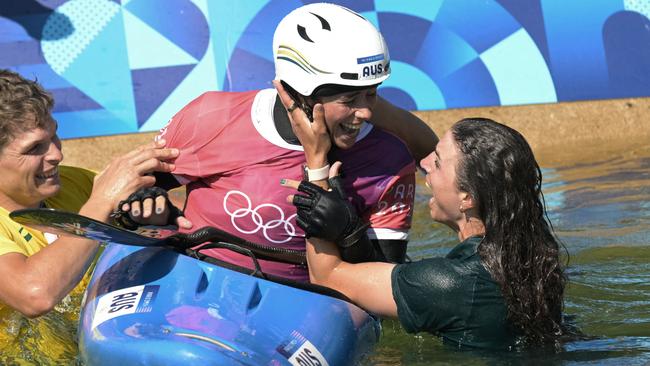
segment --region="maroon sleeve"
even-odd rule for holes
[[[371,225],[369,232],[371,237],[378,239],[393,240],[408,240],[408,230],[410,229],[415,195],[415,185],[414,164],[412,163],[402,169],[397,175],[393,177],[380,198],[377,204],[373,206],[368,218]]]

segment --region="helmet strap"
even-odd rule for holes
[[[298,105],[298,106],[307,116],[311,123],[313,120],[313,103],[309,103],[311,102],[310,98],[303,95],[299,93],[287,83],[283,81],[281,81],[284,88],[287,92]]]
[[[310,121],[311,122],[313,123],[313,110],[315,103],[309,97],[305,98],[303,96],[303,100],[299,103],[300,107],[306,115]]]
[[[276,130],[283,140],[289,144],[300,145],[300,142],[293,132],[287,111],[286,110],[279,97],[277,95],[274,107],[273,115],[273,119]],[[298,104],[299,108],[303,110],[312,123],[313,121],[313,105],[318,102],[309,97],[305,97],[299,94],[297,99],[291,92],[289,92],[292,97]],[[326,124],[325,125],[328,133],[331,139],[331,132]],[[290,91],[289,90],[285,85],[285,90]]]

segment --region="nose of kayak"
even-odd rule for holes
[[[314,291],[309,284],[294,284],[285,280],[271,281],[211,264],[162,248],[108,245],[98,262],[87,291],[79,325],[79,345],[81,358],[86,364],[155,365],[236,365],[301,364],[314,358],[322,365],[356,364],[362,356],[369,353],[378,341],[380,324],[378,320],[356,306],[322,290]]]

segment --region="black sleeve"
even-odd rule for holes
[[[166,190],[170,190],[174,188],[180,187],[181,185],[171,173],[153,172],[155,179],[156,177],[156,182],[155,186],[162,188]]]
[[[366,234],[356,243],[349,247],[339,247],[342,259],[347,262],[353,263],[370,262],[374,261],[394,263],[405,263],[407,240],[385,240],[369,239]]]
[[[407,245],[408,241],[406,240],[373,239],[375,240],[372,240],[376,247],[378,247],[384,259],[383,261],[391,263],[400,264],[405,262],[406,258]]]
[[[339,249],[342,260],[351,263],[357,263],[379,261],[384,261],[382,253],[376,245],[368,238],[367,234],[364,234],[355,244],[345,247],[339,245]]]

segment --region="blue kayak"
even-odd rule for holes
[[[380,321],[335,292],[315,285],[293,283],[287,280],[276,282],[199,260],[166,248],[129,246],[109,244],[99,259],[84,299],[79,328],[79,345],[82,361],[90,365],[354,365],[372,351],[380,336]]]

